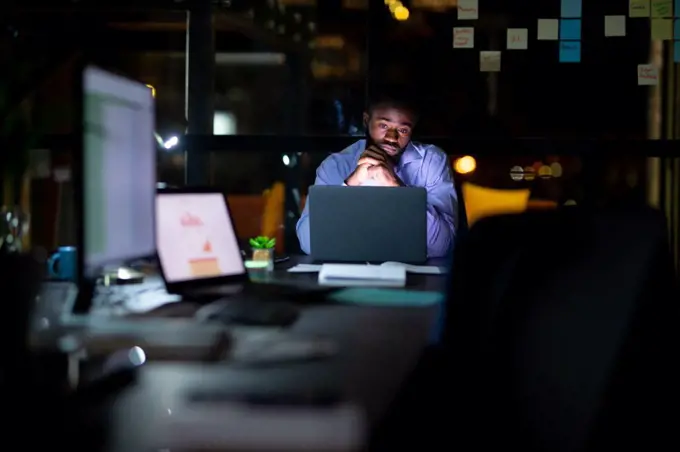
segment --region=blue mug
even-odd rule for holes
[[[76,281],[77,273],[77,252],[75,247],[69,246],[65,246],[59,248],[47,261],[47,268],[50,278],[71,281]]]

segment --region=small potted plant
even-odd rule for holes
[[[268,270],[273,270],[274,266],[274,248],[276,244],[276,239],[263,236],[259,236],[248,240],[253,250],[252,257],[253,262],[259,267],[260,265]]]

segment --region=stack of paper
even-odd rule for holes
[[[432,275],[445,274],[447,272],[445,267],[430,266],[425,265],[425,266],[414,265],[406,264],[398,262],[385,262],[380,266],[385,267],[403,267],[407,272],[415,274],[428,274]]]
[[[342,286],[359,286],[382,287],[403,287],[406,283],[406,267],[396,265],[376,266],[357,264],[323,264],[319,274],[319,283],[323,285]]]
[[[409,273],[415,274],[438,275],[446,274],[447,270],[445,267],[412,265],[398,262],[386,262],[380,265],[386,267],[402,267]],[[295,273],[315,273],[321,271],[322,265],[304,264],[299,264],[288,269],[288,272]]]
[[[321,269],[321,265],[307,264],[298,264],[288,269],[288,272],[295,273],[315,273],[320,271]]]

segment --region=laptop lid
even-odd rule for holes
[[[157,248],[160,269],[168,291],[172,293],[188,292],[202,287],[245,282],[248,277],[229,210],[224,195],[215,189],[164,189],[158,191],[156,199],[156,226]]]
[[[378,263],[388,261],[408,263],[424,263],[427,258],[427,241],[426,192],[425,188],[407,187],[356,187],[334,186],[312,186],[309,193],[310,239],[311,255],[315,261],[326,262],[365,262]]]

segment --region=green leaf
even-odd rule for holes
[[[251,246],[256,249],[266,249],[273,248],[277,242],[275,238],[269,239],[271,238],[264,236],[259,236],[248,240]]]

